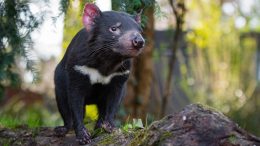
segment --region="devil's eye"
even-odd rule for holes
[[[114,32],[115,31],[117,31],[117,27],[114,26],[109,29]]]
[[[114,25],[109,28],[109,31],[116,35],[119,35],[121,33],[120,29],[121,23],[118,23]]]

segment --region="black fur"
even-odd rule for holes
[[[55,72],[55,90],[57,103],[59,111],[60,112],[64,122],[64,126],[56,127],[55,130],[57,135],[64,136],[70,129],[74,128],[77,139],[81,144],[85,144],[91,142],[90,135],[85,127],[84,128],[83,120],[85,113],[85,105],[92,104],[96,104],[98,108],[99,116],[98,120],[96,124],[96,128],[104,128],[107,132],[111,132],[114,126],[113,119],[114,121],[115,114],[125,94],[126,82],[128,78],[128,74],[113,77],[109,84],[104,85],[99,83],[91,85],[88,75],[84,75],[74,69],[75,65],[87,66],[98,70],[102,75],[106,76],[116,72],[123,72],[130,69],[131,63],[130,59],[140,53],[143,45],[139,48],[135,48],[132,43],[135,38],[142,39],[140,26],[131,16],[125,13],[110,11],[107,12],[102,12],[100,16],[95,19],[95,23],[90,31],[88,31],[84,28],[78,32],[69,45],[63,58],[57,66]],[[111,27],[114,26],[117,22],[121,23],[120,28],[120,35],[111,32]],[[119,39],[123,37],[128,39]],[[130,31],[131,34],[126,36]]]

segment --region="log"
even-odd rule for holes
[[[187,106],[181,111],[177,113],[169,115],[158,121],[153,122],[150,126],[145,127],[142,129],[132,129],[124,130],[119,128],[110,134],[104,133],[98,133],[92,130],[93,140],[89,145],[162,145],[187,146],[260,146],[260,138],[257,137],[247,132],[241,128],[237,124],[221,113],[211,108],[197,104],[192,104]],[[49,145],[54,146],[74,146],[78,145],[75,140],[75,136],[72,130],[66,137],[56,137],[52,127],[27,128],[29,126],[20,126],[11,129],[9,128],[0,128],[0,146],[4,145],[19,146],[45,146]]]

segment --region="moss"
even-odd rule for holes
[[[143,130],[138,130],[131,134],[133,134],[133,139],[131,139],[130,144],[131,145],[143,145],[145,143],[145,139],[149,136],[148,129],[141,129]]]
[[[99,129],[96,129],[92,131],[90,131],[90,132],[93,137],[97,137],[100,136],[106,132],[101,128],[97,128]]]
[[[235,144],[237,140],[237,137],[235,135],[231,135],[228,139],[229,142],[233,144]]]
[[[163,133],[160,138],[160,141],[162,141],[172,136],[173,134],[171,132],[167,131]]]
[[[33,129],[32,130],[32,137],[34,138],[39,134],[40,130],[40,128],[35,128]]]
[[[12,140],[8,139],[4,139],[0,138],[0,145],[5,146],[10,146],[12,144]]]
[[[96,144],[101,145],[105,145],[114,144],[115,141],[114,140],[116,136],[112,133],[113,134],[104,134],[102,137],[101,135],[102,139],[103,140],[101,140]]]
[[[168,131],[164,131],[166,132],[163,132],[160,136],[159,140],[154,143],[158,144],[159,144],[159,143],[164,141],[169,138],[173,136],[174,135],[170,132]]]
[[[121,129],[118,130],[110,134],[99,133],[98,138],[99,139],[97,145],[110,145],[108,144],[119,145],[126,144],[128,142],[127,146],[128,145],[136,145],[140,144],[138,143],[140,139],[139,139],[143,132],[143,130],[130,130],[126,131]],[[119,140],[122,139],[122,141]],[[118,143],[115,143],[116,142]]]
[[[146,129],[139,130],[133,133],[134,137],[133,138],[130,142],[130,145],[134,145],[132,146],[139,145],[148,145],[150,138],[149,139],[151,132],[148,131],[150,130],[146,128]],[[159,137],[160,138],[153,143],[154,144],[158,144],[162,141],[166,140],[166,139],[171,137],[173,136],[171,132],[167,131],[163,131],[159,133],[158,132]],[[153,134],[155,134],[154,132]]]

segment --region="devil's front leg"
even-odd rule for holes
[[[120,84],[118,83],[116,84],[112,84],[107,87],[105,91],[106,91],[103,97],[101,98],[105,101],[101,102],[101,101],[97,104],[99,112],[99,117],[95,128],[101,128],[110,133],[112,132],[115,126],[114,125],[114,121],[115,115],[117,111],[124,96],[126,87],[125,83]]]
[[[90,85],[88,85],[88,81],[87,83],[84,78],[81,78],[78,76],[73,75],[75,76],[70,77],[70,80],[68,92],[68,99],[71,111],[73,123],[74,128],[76,136],[76,140],[81,144],[86,144],[91,142],[91,138],[90,134],[86,128],[85,127],[83,121],[84,116],[84,112],[82,109],[84,108],[85,104],[85,97],[88,92],[90,92],[88,89]]]

